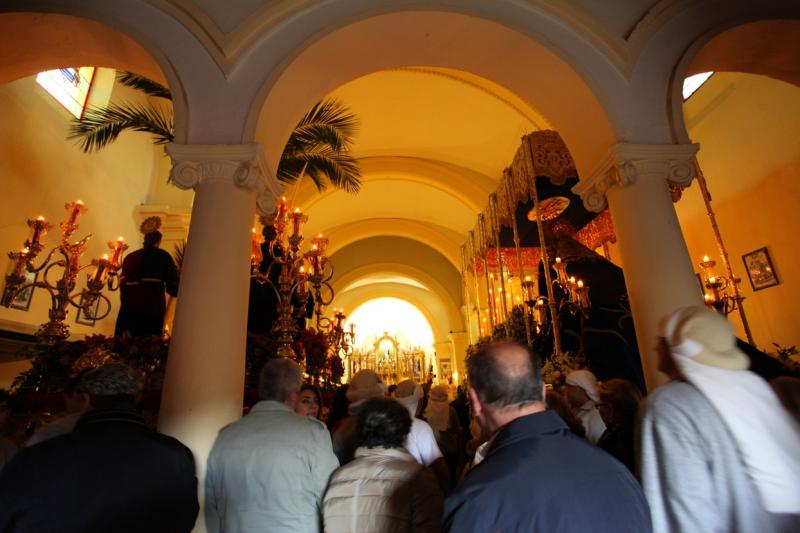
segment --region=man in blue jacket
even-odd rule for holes
[[[467,360],[470,387],[468,393],[474,414],[484,430],[492,436],[486,457],[468,475],[464,481],[445,502],[444,515],[445,530],[457,532],[592,532],[596,533],[651,532],[648,506],[638,483],[624,466],[603,451],[571,433],[566,425],[554,412],[545,410],[544,398],[545,390],[541,379],[539,358],[524,346],[510,342],[488,344]]]

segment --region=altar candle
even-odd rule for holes
[[[114,246],[113,253],[111,261],[111,265],[114,267],[118,266],[120,257],[124,244],[124,240],[122,236],[119,236]]]
[[[16,256],[16,262],[14,268],[14,275],[17,277],[23,277],[26,269],[27,261],[30,250],[26,247],[21,250]]]
[[[302,226],[305,221],[305,217],[298,207],[294,209],[296,210],[292,213],[293,231],[293,236],[297,237],[301,237]]]
[[[278,204],[278,210],[276,218],[276,224],[284,221],[286,213],[288,207],[287,205],[286,198],[282,197]]]
[[[47,231],[46,227],[47,223],[44,217],[40,215],[35,221],[29,221],[29,225],[30,223],[32,228],[32,233],[30,241],[32,246],[35,246],[39,244],[41,239]]]
[[[108,254],[104,254],[98,261],[94,273],[93,277],[93,281],[98,282],[102,282],[104,279],[106,274],[106,270],[109,264]]]
[[[80,215],[84,208],[84,203],[80,200],[78,200],[71,205],[71,209],[70,216],[68,222],[69,225],[74,225],[77,220],[78,216]]]

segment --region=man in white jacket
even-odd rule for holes
[[[326,428],[320,421],[295,414],[293,408],[299,395],[302,380],[300,367],[288,358],[268,361],[261,373],[259,391],[262,400],[253,407],[248,415],[222,429],[208,459],[205,512],[208,532],[269,531],[275,533],[289,532],[316,533],[320,531],[320,501],[332,472],[339,466]]]

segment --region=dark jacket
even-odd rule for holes
[[[80,533],[105,532],[189,532],[193,527],[198,513],[197,486],[194,461],[191,451],[177,440],[148,429],[139,415],[129,410],[96,409],[82,416],[72,433],[54,438],[21,451],[0,474],[0,532]]]
[[[585,440],[573,435],[560,417],[550,410],[514,419],[498,432],[484,460],[478,464],[445,502],[444,521],[446,530],[456,532],[590,532],[597,533],[651,532],[648,505],[637,482],[624,466]]]
[[[617,424],[607,428],[597,443],[597,446],[604,450],[621,462],[630,470],[632,474],[636,475],[636,462],[634,442],[635,438],[635,421]]]

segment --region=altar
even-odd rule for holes
[[[384,332],[383,336],[377,338],[370,349],[356,349],[348,358],[347,366],[348,377],[352,377],[358,370],[369,369],[377,373],[386,385],[396,384],[407,379],[413,379],[418,382],[423,382],[427,380],[434,366],[433,357],[427,355],[422,348],[415,346],[402,346],[397,337]]]

